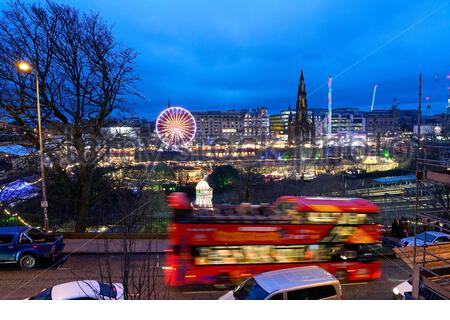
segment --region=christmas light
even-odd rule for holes
[[[24,225],[28,227],[31,227],[31,225],[24,220],[21,216],[16,213],[11,213],[9,210],[5,209],[4,208],[3,212],[10,217],[18,218],[16,219],[20,221],[18,222],[20,222]]]

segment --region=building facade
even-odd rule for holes
[[[353,135],[361,135],[366,133],[366,119],[364,113],[357,108],[353,107],[345,107],[343,108],[335,108],[333,111],[331,121],[331,134],[335,137],[345,137],[349,138]],[[328,118],[326,115],[322,117],[322,135],[327,132],[328,122]]]
[[[243,131],[243,112],[236,110],[232,110],[228,111],[214,111],[196,112],[192,112],[196,122],[197,129],[195,138],[197,142],[201,142],[205,143],[209,140],[220,138],[224,138],[232,140],[239,138]]]
[[[243,122],[243,136],[247,138],[251,138],[264,140],[268,138],[269,134],[269,117],[267,108],[261,107],[256,109],[247,111],[244,116]]]
[[[398,135],[400,131],[400,115],[398,107],[394,105],[391,109],[387,110],[378,110],[365,113],[366,121],[366,131],[368,139],[384,137],[390,137]]]
[[[295,115],[295,111],[292,111],[289,105],[289,109],[281,111],[279,114],[271,115],[269,121],[270,131],[270,135],[272,139],[276,140],[287,141],[288,139],[289,131],[291,128],[292,120]]]
[[[269,134],[269,117],[267,108],[263,107],[260,107],[256,109],[246,110],[214,111],[196,112],[192,112],[196,122],[197,128],[196,136],[195,138],[198,143],[207,143],[215,139],[222,138],[232,141],[237,141],[244,138],[251,138],[259,140],[267,138]]]

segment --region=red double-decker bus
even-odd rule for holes
[[[381,263],[366,246],[380,241],[380,226],[373,222],[379,211],[377,206],[364,199],[282,196],[272,206],[252,205],[217,207],[212,211],[198,211],[190,209],[186,206],[177,207],[168,202],[175,210],[175,218],[169,229],[169,238],[171,249],[167,251],[164,269],[166,283],[173,286],[179,286],[191,284],[211,284],[223,286],[230,286],[254,274],[277,269],[310,265],[319,265],[342,281],[348,281],[378,279],[381,275]]]

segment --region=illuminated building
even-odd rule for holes
[[[216,111],[194,112],[192,113],[197,123],[197,127],[196,140],[203,143],[207,143],[209,140],[219,138],[236,139],[240,137],[243,131],[243,112],[235,110],[228,111]]]
[[[232,141],[237,141],[242,138],[252,138],[262,140],[269,136],[269,118],[267,108],[261,107],[256,109],[246,110],[213,111],[197,112],[192,112],[197,124],[197,130],[196,139],[198,142],[207,143],[211,142],[215,139],[222,138]]]
[[[290,106],[289,105],[289,109],[282,111],[278,114],[270,116],[270,134],[273,139],[279,139],[283,141],[288,141],[289,127],[290,129],[289,123],[292,122],[292,119],[295,115],[295,111],[290,110]]]
[[[268,137],[269,133],[269,118],[267,108],[260,107],[254,110],[251,110],[245,113],[244,117],[243,130],[244,137],[259,138],[264,139]]]
[[[331,135],[335,137],[340,136],[349,137],[355,134],[365,134],[366,130],[365,125],[365,120],[364,113],[358,110],[358,108],[334,108],[331,118]],[[323,128],[322,132],[328,132],[324,129],[329,127],[329,117],[323,117]]]
[[[393,105],[391,109],[387,110],[377,110],[365,113],[366,121],[366,131],[369,139],[373,138],[377,138],[387,136],[394,136],[398,134],[400,129],[400,115],[399,110],[397,105]]]

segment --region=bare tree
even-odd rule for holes
[[[119,282],[123,285],[124,293],[124,299],[133,300],[167,299],[169,295],[168,287],[164,285],[159,253],[163,248],[155,237],[153,230],[158,229],[154,224],[159,222],[154,219],[146,219],[155,207],[155,203],[158,199],[153,196],[141,196],[137,198],[125,191],[118,196],[115,226],[121,226],[117,233],[111,233],[97,234],[92,241],[96,241],[97,245],[96,250],[99,254],[97,256],[97,267],[94,267],[98,280],[104,283],[111,284]],[[76,279],[82,280],[86,279],[86,274],[73,271]],[[143,221],[146,221],[147,228],[145,233],[136,233],[142,229]]]
[[[36,76],[39,80],[46,155],[50,160],[52,169],[67,184],[69,192],[68,196],[73,200],[77,231],[83,231],[90,206],[93,172],[106,153],[108,146],[108,140],[102,132],[103,125],[114,110],[125,110],[124,97],[132,91],[131,86],[134,80],[133,67],[136,54],[130,49],[123,49],[117,44],[110,29],[97,14],[82,14],[72,7],[48,1],[43,4],[28,4],[18,0],[9,3],[0,20],[0,112],[2,117],[18,124],[24,132],[25,136],[32,145],[38,146],[36,116],[36,99],[34,78],[30,75],[18,74],[15,65],[16,61],[25,60],[31,63]]]

